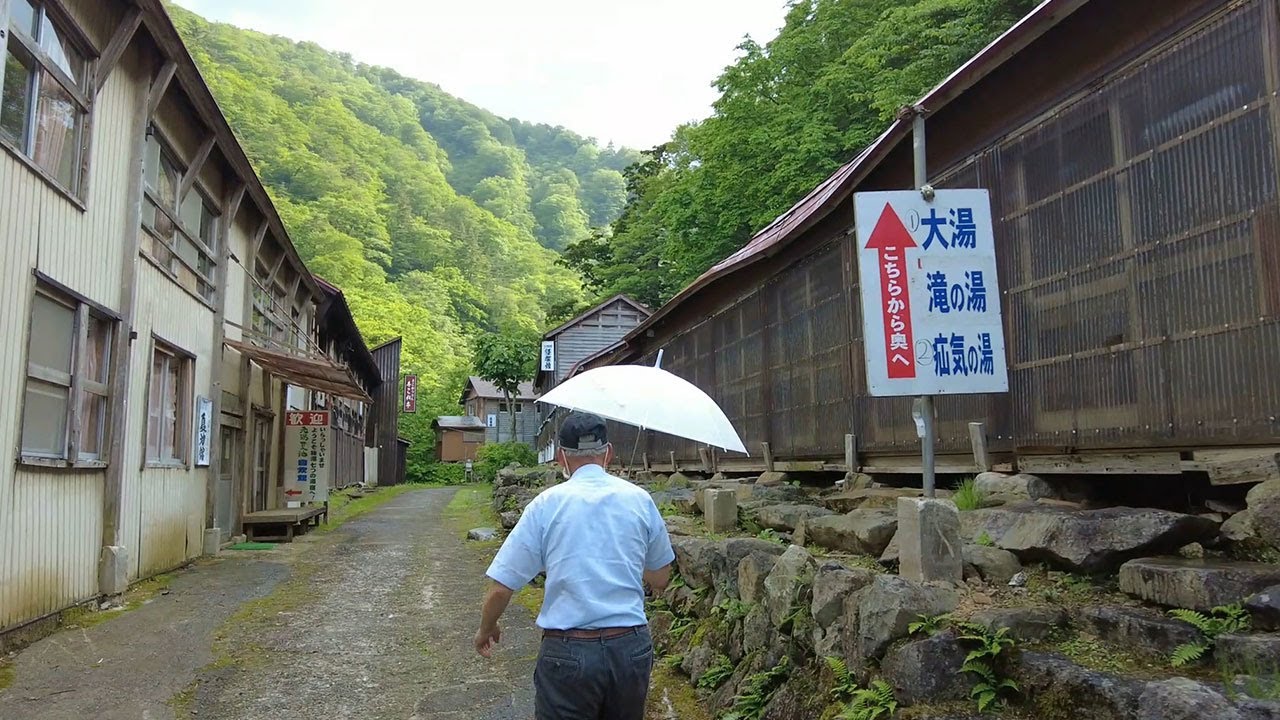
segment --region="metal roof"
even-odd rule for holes
[[[443,429],[472,430],[486,430],[486,425],[480,418],[472,416],[439,416],[432,424]]]
[[[623,293],[619,293],[595,305],[589,309],[544,334],[542,339],[549,340],[571,327],[603,309],[614,302],[623,301],[647,317],[652,314],[652,310]]]
[[[466,387],[464,387],[463,395],[464,401],[468,389],[473,390],[476,397],[484,399],[506,399],[505,393],[494,384],[477,376],[471,376]],[[531,381],[521,383],[515,400],[535,400],[538,396]]]

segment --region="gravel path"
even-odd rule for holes
[[[486,662],[471,649],[487,554],[465,542],[443,516],[454,489],[430,489],[405,493],[328,535],[313,535],[269,553],[238,553],[180,574],[169,593],[139,609],[85,631],[64,632],[36,644],[19,656],[14,686],[0,695],[0,718],[160,718],[279,719],[527,720],[532,717],[532,673],[538,638],[529,612],[515,603],[507,613],[499,657]]]

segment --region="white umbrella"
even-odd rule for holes
[[[620,365],[596,368],[571,378],[542,397],[538,401],[567,409],[591,413],[622,423],[669,434],[728,450],[746,454],[746,448],[726,415],[707,394],[691,383],[658,367]]]

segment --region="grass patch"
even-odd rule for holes
[[[649,720],[712,720],[712,716],[701,703],[694,688],[680,675],[663,662],[657,662],[653,669],[646,716]]]
[[[972,511],[982,508],[985,500],[985,494],[978,489],[975,478],[970,477],[962,481],[954,490],[952,501],[960,511]]]
[[[1162,674],[1164,667],[1153,659],[1146,659],[1109,645],[1091,636],[1077,634],[1059,643],[1054,649],[1083,667],[1099,671],[1120,674],[1155,675]]]
[[[474,484],[460,487],[443,511],[443,516],[455,531],[464,533],[468,530],[479,527],[498,527],[499,520],[491,505],[491,487],[483,484]]]
[[[383,488],[378,488],[376,492],[359,498],[353,498],[343,493],[336,493],[331,496],[329,502],[328,522],[319,528],[319,532],[329,532],[337,528],[345,522],[376,508],[405,493],[421,489],[421,485],[402,484]]]
[[[60,629],[89,629],[139,607],[168,589],[173,579],[172,574],[164,573],[136,583],[123,595],[121,605],[107,610],[98,610],[96,604],[78,606],[63,612]]]
[[[0,691],[7,689],[13,684],[16,674],[16,666],[12,661],[0,659]]]
[[[526,585],[515,597],[515,601],[520,605],[527,609],[535,619],[539,614],[543,605],[545,590],[541,587],[536,587],[532,585]]]

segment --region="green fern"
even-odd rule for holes
[[[1170,657],[1171,666],[1178,668],[1198,662],[1211,652],[1219,636],[1244,631],[1250,627],[1251,619],[1248,613],[1240,603],[1231,605],[1214,607],[1208,615],[1193,610],[1177,609],[1168,612],[1171,616],[1195,627],[1203,635],[1200,640],[1180,646],[1174,650]]]
[[[783,657],[781,661],[773,667],[748,677],[743,684],[744,688],[734,700],[734,705],[729,712],[721,716],[719,720],[759,720],[772,697],[790,672],[789,658]]]
[[[1204,641],[1185,644],[1180,646],[1174,650],[1170,657],[1170,663],[1172,667],[1179,668],[1198,662],[1208,653],[1211,648],[1209,643]]]
[[[994,632],[974,623],[961,623],[959,627],[963,633],[960,638],[961,642],[976,643],[977,647],[968,653],[960,671],[977,676],[975,684],[970,694],[970,698],[976,701],[978,712],[985,712],[1000,699],[1002,694],[1019,692],[1020,688],[1013,680],[1001,677],[996,669],[999,658],[1015,645],[1015,639],[1008,637],[1009,628],[1001,628]]]
[[[833,701],[842,702],[850,699],[858,689],[856,679],[852,676],[844,659],[836,656],[828,656],[824,659],[834,678],[834,682],[830,691],[830,696]]]
[[[696,686],[700,689],[713,690],[719,687],[733,674],[735,669],[731,660],[723,654],[718,654],[711,665],[697,681]]]
[[[711,613],[713,617],[718,617],[724,624],[731,624],[740,619],[745,618],[751,609],[751,605],[733,598],[727,598],[718,605],[712,608]]]
[[[949,614],[943,614],[934,616],[918,615],[918,621],[910,623],[908,627],[909,636],[914,636],[920,634],[931,636],[935,635],[948,624],[951,618]]]
[[[892,717],[898,708],[898,703],[893,694],[892,688],[885,680],[874,680],[867,689],[857,690],[853,695],[853,699],[843,712],[841,716],[842,720],[878,720],[882,718],[886,720]]]

